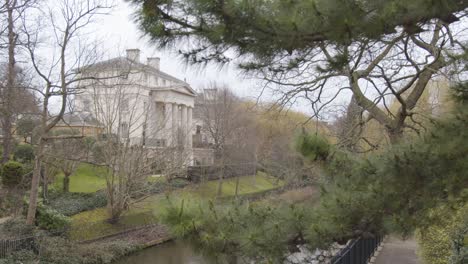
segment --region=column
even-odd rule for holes
[[[185,105],[181,105],[181,130],[183,134],[183,146],[185,147],[187,144],[187,106]]]
[[[189,149],[193,148],[192,147],[192,134],[193,126],[192,121],[193,123],[192,112],[192,107],[188,107],[187,118],[187,144]]]
[[[176,103],[172,103],[172,141],[172,145],[175,146],[177,145],[178,124],[178,106]]]
[[[172,104],[170,103],[165,103],[165,112],[164,125],[165,123],[164,130],[164,137],[166,141],[166,146],[168,146],[172,145]]]

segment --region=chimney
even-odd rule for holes
[[[160,58],[158,57],[151,57],[147,58],[147,65],[156,69],[156,70],[160,70]]]
[[[128,49],[126,50],[127,58],[128,59],[135,62],[139,62],[140,60],[140,50],[138,49]]]

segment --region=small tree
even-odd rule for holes
[[[149,174],[153,169],[154,164],[158,165],[161,170],[166,169],[161,164],[167,159],[172,160],[177,153],[170,148],[159,151],[150,151],[146,146],[146,141],[155,138],[157,133],[164,127],[165,121],[152,127],[147,127],[148,114],[152,111],[152,104],[147,98],[147,92],[134,83],[141,82],[144,75],[130,63],[129,68],[119,65],[116,69],[113,64],[108,67],[96,68],[90,67],[82,71],[82,76],[93,76],[121,74],[123,70],[129,76],[108,82],[104,81],[88,83],[83,95],[91,98],[93,105],[91,111],[102,127],[102,135],[98,136],[93,147],[93,162],[98,166],[103,166],[108,169],[105,175],[106,185],[107,205],[110,223],[117,223],[121,216],[130,206],[134,202],[136,197],[140,198],[145,197],[146,193],[143,187]]]
[[[26,144],[21,144],[16,147],[14,153],[14,159],[20,162],[24,163],[28,163],[32,162],[33,159],[34,161],[34,149],[32,145]]]
[[[207,134],[211,142],[214,149],[215,165],[219,167],[218,189],[217,194],[219,197],[222,193],[222,188],[226,165],[234,163],[248,162],[252,160],[255,152],[255,140],[250,140],[256,135],[252,123],[253,120],[246,114],[246,110],[241,99],[236,96],[227,86],[221,86],[213,84],[200,95],[200,116],[203,132]]]
[[[2,182],[4,186],[11,188],[18,186],[21,183],[23,174],[23,166],[21,163],[13,161],[8,161],[3,165],[2,170]]]
[[[24,14],[23,19],[24,24],[23,29],[25,36],[25,48],[29,56],[31,65],[41,82],[41,87],[36,90],[41,96],[42,106],[38,128],[38,139],[34,164],[34,168],[29,199],[29,204],[27,216],[27,224],[33,225],[35,221],[42,167],[47,147],[47,141],[51,139],[50,132],[62,119],[70,100],[70,95],[77,94],[77,85],[82,79],[76,70],[87,64],[93,63],[97,58],[97,47],[85,42],[83,36],[96,17],[109,11],[111,7],[106,0],[97,0],[82,1],[74,0],[64,0],[45,4],[32,13]],[[56,114],[51,114],[50,108],[54,98],[57,98],[59,107]],[[48,41],[47,45],[42,45],[41,38]],[[38,17],[34,22],[25,17]],[[47,53],[47,59],[40,57]]]
[[[65,138],[59,138],[51,140],[46,151],[46,162],[57,169],[62,172],[64,176],[63,181],[63,192],[69,192],[70,181],[70,177],[76,170],[80,162],[88,160],[87,159],[90,149],[86,139],[75,132],[67,130],[63,131],[55,131],[54,135],[61,136],[65,136]],[[67,137],[65,135],[75,135],[77,138]]]
[[[16,125],[17,127],[16,131],[18,135],[22,136],[25,143],[33,143],[34,139],[33,138],[35,129],[39,123],[39,120],[37,120],[30,118],[26,117],[18,120]],[[30,140],[30,142],[28,142],[28,137]]]

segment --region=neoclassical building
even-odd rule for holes
[[[185,82],[161,71],[159,58],[147,58],[147,62],[142,62],[140,56],[140,49],[128,49],[125,57],[119,57],[89,65],[80,69],[80,78],[84,79],[79,84],[79,92],[75,97],[74,112],[91,112],[101,124],[105,133],[117,135],[119,138],[128,139],[134,144],[141,144],[150,148],[164,148],[176,146],[182,146],[191,152],[192,148],[192,134],[194,134],[193,119],[192,117],[196,92]]]

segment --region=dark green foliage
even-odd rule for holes
[[[173,189],[183,188],[191,184],[193,184],[189,181],[184,179],[176,178],[174,179],[169,180],[171,181],[159,181],[151,183],[148,183],[147,190],[148,193],[155,194],[163,193],[165,191]]]
[[[327,140],[327,139],[321,136],[316,134],[311,134],[303,133],[296,138],[296,147],[297,151],[307,158],[312,161],[321,160],[326,160],[330,152],[330,145]]]
[[[420,31],[419,25],[427,22],[434,18],[439,18],[448,23],[456,21],[454,13],[464,10],[468,5],[467,1],[449,0],[415,0],[411,1],[399,0],[353,0],[349,1],[335,0],[300,0],[296,1],[270,0],[239,1],[235,0],[220,1],[210,0],[130,0],[139,7],[138,20],[143,30],[156,42],[161,46],[171,46],[177,41],[190,37],[199,41],[192,42],[200,44],[190,50],[181,52],[190,63],[205,63],[209,61],[224,63],[229,61],[224,52],[229,49],[235,50],[241,55],[253,55],[260,63],[271,60],[278,54],[290,54],[299,53],[309,48],[325,43],[347,44],[356,39],[378,38],[386,34],[393,34],[400,25],[410,34]],[[340,67],[343,63],[340,57],[329,64],[331,68]],[[244,68],[250,68],[247,63]],[[250,65],[256,67],[260,65]]]
[[[17,134],[21,136],[26,140],[26,138],[31,137],[33,138],[35,135],[35,128],[38,126],[39,122],[40,121],[30,118],[23,118],[18,120],[16,125],[17,127]],[[34,138],[32,141],[34,142]]]
[[[310,219],[304,208],[297,206],[283,206],[275,208],[268,206],[245,203],[243,204],[234,202],[230,205],[216,205],[211,202],[204,202],[200,203],[182,200],[177,202],[168,209],[162,217],[163,222],[168,223],[175,235],[191,241],[195,248],[202,251],[205,255],[217,259],[216,263],[227,263],[228,259],[237,256],[249,256],[256,264],[268,259],[272,264],[284,258],[284,253],[287,249],[290,241],[295,239],[299,241],[303,238],[298,234],[305,228]]]
[[[52,208],[62,214],[66,216],[70,216],[84,211],[91,210],[96,208],[105,207],[107,203],[106,195],[104,191],[100,191],[93,193],[65,193],[57,191],[50,191],[48,199],[48,206]]]
[[[27,225],[24,219],[20,218],[13,218],[0,225],[0,239],[12,239],[22,237],[33,234],[35,226]]]
[[[26,144],[23,144],[16,146],[14,153],[14,159],[22,163],[27,163],[31,162],[34,158],[34,147],[33,149],[32,145]]]
[[[211,204],[194,205],[172,204],[163,220],[170,225],[176,235],[191,240],[205,252],[225,254],[229,252],[235,255],[255,257],[273,262],[281,262],[284,253],[297,244],[307,243],[310,247],[326,247],[335,241],[343,243],[352,238],[396,232],[405,235],[411,235],[414,230],[427,228],[435,223],[430,211],[440,206],[451,208],[465,204],[468,199],[468,114],[468,86],[461,85],[455,89],[458,94],[458,108],[453,117],[437,122],[427,135],[408,144],[395,145],[385,153],[377,154],[368,158],[360,158],[338,150],[328,156],[325,165],[328,176],[322,183],[322,193],[320,202],[316,207],[290,208],[265,204],[248,205],[239,205],[235,204],[230,207],[218,207]],[[316,159],[316,144],[299,144],[311,146],[311,150],[302,149],[302,153]],[[465,254],[463,247],[457,255]]]
[[[36,254],[32,251],[28,250],[21,250],[12,253],[5,258],[0,258],[0,264],[10,264],[14,263],[31,264],[37,263],[36,258],[37,258]]]
[[[2,170],[2,184],[8,187],[12,187],[16,186],[21,183],[23,174],[23,166],[21,163],[13,161],[8,161],[3,165]]]
[[[191,182],[187,180],[183,179],[178,179],[177,177],[176,179],[170,180],[169,185],[173,188],[182,188],[187,186],[191,184]]]
[[[41,228],[49,231],[55,235],[59,235],[63,234],[67,231],[71,224],[71,220],[69,218],[53,209],[42,205],[38,206],[36,218],[36,224]]]
[[[52,237],[45,235],[43,235],[37,238],[40,245],[40,254],[38,255],[31,251],[21,251],[15,252],[3,259],[0,259],[0,264],[22,263],[27,264],[32,264],[36,263],[47,264],[108,264],[136,250],[136,246],[123,241],[107,242],[99,243],[99,247],[94,244],[79,244],[61,237]]]
[[[115,242],[101,243],[97,246],[92,244],[86,245],[81,245],[60,237],[48,237],[42,240],[42,245],[44,249],[40,257],[41,263],[58,264],[66,263],[71,264],[86,264],[109,263],[135,250],[136,247],[126,242],[117,241]]]

